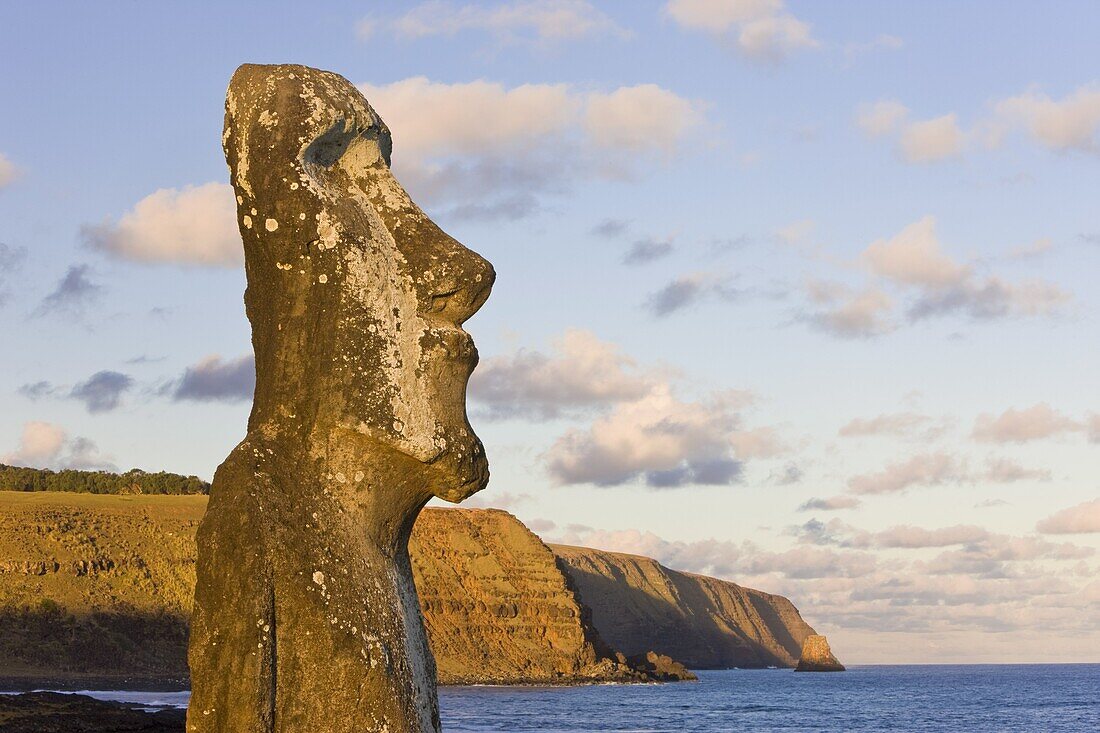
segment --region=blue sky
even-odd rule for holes
[[[508,508],[547,538],[653,555],[672,567],[718,575],[791,597],[846,661],[1098,661],[1100,604],[1100,402],[1095,275],[1100,259],[1100,93],[1094,37],[1100,10],[1094,3],[824,3],[737,0],[612,3],[552,2],[251,4],[23,3],[3,10],[0,139],[0,317],[6,356],[0,364],[0,460],[31,465],[165,469],[208,477],[242,435],[248,410],[249,332],[241,301],[244,284],[220,140],[225,85],[240,62],[297,62],[337,71],[359,85],[394,132],[394,172],[447,231],[494,262],[499,277],[491,300],[469,324],[483,357],[471,388],[471,417],[489,452],[494,479],[474,503]]]

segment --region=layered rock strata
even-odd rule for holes
[[[78,689],[159,687],[179,689],[188,683],[185,653],[195,569],[194,532],[205,508],[206,497],[100,496],[85,494],[0,492],[0,676],[26,689],[72,685]],[[603,681],[638,681],[641,659],[628,663],[599,643],[614,627],[604,627],[601,635],[575,593],[577,587],[565,563],[514,517],[496,510],[428,509],[421,513],[410,542],[413,568],[430,641],[442,683],[563,684]],[[674,637],[654,623],[647,640],[639,627],[632,657],[656,650],[678,660],[675,650],[691,652],[702,644]],[[712,625],[680,624],[682,634],[708,634],[710,648],[727,649],[713,641],[715,624],[734,636],[754,634],[742,615],[717,616]],[[623,586],[619,594],[627,600],[639,592],[636,575],[621,573],[604,559],[596,565],[608,573],[606,587]],[[716,666],[749,666],[760,657],[713,654],[699,658]],[[772,604],[776,615],[797,614],[784,598],[760,593],[759,602]],[[577,548],[568,553],[574,560],[588,552],[596,559],[608,553]],[[676,613],[689,618],[699,610],[682,605]]]
[[[705,576],[669,570],[651,558],[569,546],[551,545],[578,592],[581,602],[591,609],[594,627],[610,645],[628,655],[644,654],[650,650],[667,655],[693,669],[726,668],[794,667],[806,638],[814,632],[788,599]]]

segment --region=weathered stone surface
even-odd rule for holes
[[[845,667],[836,659],[832,652],[825,636],[816,634],[806,637],[798,664],[795,671],[802,672],[824,672],[845,671]]]
[[[794,667],[804,639],[814,632],[788,599],[718,579],[667,569],[651,558],[577,547],[551,545],[578,592],[581,602],[592,609],[592,621],[598,632],[614,648],[632,656],[652,651],[667,655],[693,669],[778,666]]]
[[[390,172],[391,132],[354,86],[337,74],[299,66],[240,66],[229,85],[223,142],[235,192],[248,282],[245,303],[252,330],[258,380],[247,435],[215,473],[207,514],[198,531],[197,583],[189,651],[193,693],[187,729],[196,733],[438,731],[434,665],[423,629],[406,546],[415,518],[432,495],[456,502],[483,488],[489,475],[483,449],[465,417],[465,387],[478,355],[461,325],[486,300],[495,275],[490,264],[444,233],[412,202]]]

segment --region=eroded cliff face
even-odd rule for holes
[[[410,543],[414,574],[441,683],[563,683],[660,678],[674,669],[650,650],[691,666],[793,666],[805,635],[812,632],[787,600],[721,581],[669,571],[651,560],[580,548],[550,548],[512,516],[500,510],[428,509],[421,514]],[[185,652],[195,571],[195,531],[206,507],[205,496],[112,496],[51,492],[0,492],[0,677],[30,680],[184,683],[187,673]],[[760,652],[771,648],[787,650],[787,656]],[[615,652],[637,658],[627,665]]]
[[[206,507],[206,497],[101,496],[86,494],[0,492],[0,676],[34,679],[119,679],[181,681],[188,675],[185,655],[192,589],[195,581],[195,531]],[[429,509],[422,513],[410,542],[414,574],[441,683],[564,683],[590,681],[643,681],[657,676],[616,658],[592,629],[550,550],[520,522],[504,511]]]
[[[650,650],[667,655],[693,669],[778,666],[791,668],[797,663],[805,638],[815,633],[788,599],[709,577],[669,570],[650,558],[578,547],[551,545],[566,573],[570,576],[582,602],[591,609],[593,625],[607,643],[629,656]]]
[[[514,517],[504,511],[489,509],[428,509],[419,517],[410,544],[414,576],[441,684],[538,682],[543,683],[584,680],[640,680],[646,678],[616,659],[591,627],[548,546]]]

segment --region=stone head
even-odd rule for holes
[[[462,325],[485,302],[495,278],[491,264],[442,231],[408,196],[390,171],[391,133],[354,85],[339,75],[294,65],[244,65],[235,73],[227,94],[224,144],[235,190],[248,284],[245,298],[257,361],[257,390],[249,429],[292,431],[315,441],[362,441],[427,466],[431,493],[455,502],[484,487],[489,475],[482,445],[468,424],[465,406],[466,386],[478,354]]]

